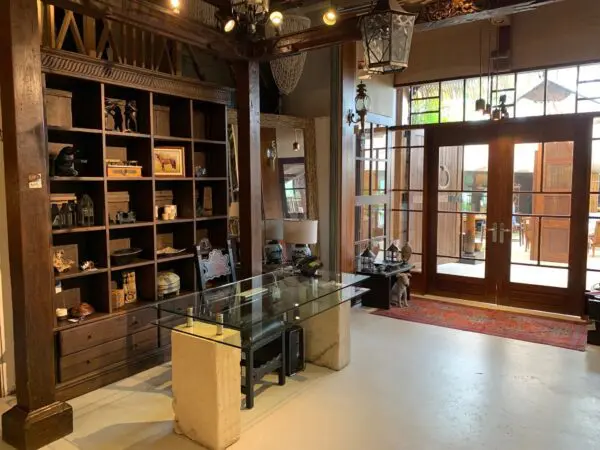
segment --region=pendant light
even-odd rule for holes
[[[483,65],[482,49],[483,33],[483,29],[480,24],[480,37],[479,42],[480,44],[479,49],[480,63],[479,93],[479,97],[476,101],[475,106],[475,110],[484,114],[486,109],[486,102],[482,94],[482,87],[483,81],[482,77]]]

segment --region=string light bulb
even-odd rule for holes
[[[337,11],[332,7],[331,7],[327,9],[323,15],[322,19],[325,25],[332,26],[337,22]]]
[[[231,18],[230,19],[226,21],[224,25],[223,30],[227,33],[231,32],[236,26],[236,22],[235,19]]]
[[[281,26],[281,25],[283,21],[283,14],[278,11],[274,11],[270,14],[269,18],[272,24],[277,27]]]
[[[176,13],[179,13],[181,4],[180,0],[170,0],[170,6],[172,10]]]

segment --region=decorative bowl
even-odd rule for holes
[[[134,261],[138,255],[143,251],[139,248],[125,248],[127,249],[116,250],[111,253],[111,263],[117,266],[124,265],[128,264]]]

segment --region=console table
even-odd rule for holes
[[[174,432],[182,434],[209,449],[224,449],[238,440],[241,432],[240,389],[241,384],[240,355],[253,344],[247,340],[259,329],[270,327],[273,322],[279,320],[288,325],[302,323],[305,335],[305,357],[307,361],[336,370],[344,368],[350,361],[350,301],[366,292],[367,288],[355,286],[369,278],[363,275],[325,272],[318,278],[307,277],[287,272],[273,272],[206,290],[193,296],[163,301],[156,305],[160,318],[154,323],[171,334],[173,407],[175,418]]]
[[[364,269],[357,270],[356,274],[365,275],[369,277],[360,285],[370,290],[362,298],[361,302],[363,306],[369,307],[373,307],[381,309],[390,309],[391,305],[391,292],[392,288],[397,281],[397,275],[401,273],[406,273],[411,271],[415,266],[412,264],[404,264],[393,267],[392,270],[385,270],[381,271],[376,268],[372,270],[363,268]],[[410,291],[407,287],[407,293],[409,299],[410,297]]]

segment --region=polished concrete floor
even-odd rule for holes
[[[352,363],[340,373],[314,367],[282,387],[268,386],[257,397],[255,410],[242,413],[243,435],[231,450],[433,450],[437,449],[582,450],[600,448],[600,349],[591,346],[586,353],[374,316],[355,308],[352,314]],[[75,433],[51,445],[51,449],[193,450],[201,448],[184,438],[172,434],[169,367],[159,367],[71,401],[75,411]]]

